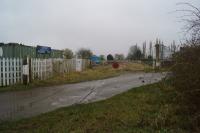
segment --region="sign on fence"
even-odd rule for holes
[[[23,74],[25,75],[29,75],[29,66],[27,65],[23,65]]]
[[[76,71],[78,72],[82,71],[82,59],[76,59]]]

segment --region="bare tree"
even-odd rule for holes
[[[142,53],[140,49],[137,45],[138,44],[131,46],[129,50],[129,52],[127,58],[129,60],[141,60],[142,56]]]
[[[171,52],[175,53],[177,49],[177,47],[175,41],[172,42],[174,43],[172,43],[170,48]]]
[[[176,5],[185,6],[188,8],[186,9],[177,10],[178,12],[182,12],[184,14],[180,17],[181,19],[185,24],[185,26],[184,27],[187,34],[188,36],[189,34],[189,42],[187,39],[187,43],[192,44],[200,44],[200,8],[196,7],[193,5],[189,3],[179,3]]]

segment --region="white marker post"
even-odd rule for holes
[[[29,82],[29,62],[28,64],[29,60],[28,58],[26,59],[24,59],[23,62],[23,84],[27,85]]]

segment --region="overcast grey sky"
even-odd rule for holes
[[[175,40],[178,42],[181,38],[181,24],[177,22],[176,14],[168,13],[177,9],[176,3],[181,2],[189,2],[200,5],[199,0],[124,0],[0,0],[0,42],[14,42],[23,43],[27,45],[39,45],[50,46],[57,49],[69,48],[75,51],[77,49],[82,47],[89,48],[97,54],[120,53],[127,53],[130,46],[137,43],[140,44],[144,41],[154,40],[158,37],[164,40],[167,44]]]

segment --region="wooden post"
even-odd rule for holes
[[[10,73],[9,66],[9,58],[6,58],[6,85],[9,86],[9,77],[10,79],[9,74]]]
[[[5,66],[5,58],[3,58],[3,86],[7,85],[6,84],[5,69],[6,69]]]
[[[25,59],[23,59],[23,84],[27,85],[29,82],[29,66],[28,62],[30,60],[27,58]]]
[[[15,57],[14,59],[14,63],[13,68],[14,66],[14,85],[17,81],[16,70],[16,61],[17,61]]]

